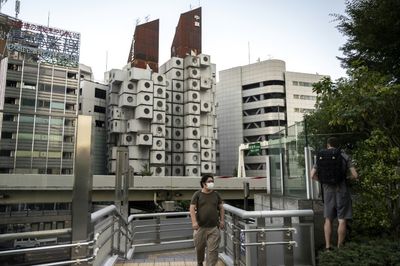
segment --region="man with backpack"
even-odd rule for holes
[[[192,197],[190,205],[190,212],[192,224],[192,228],[194,229],[194,240],[197,256],[198,265],[203,265],[205,254],[205,250],[207,247],[207,257],[206,266],[213,266],[217,264],[218,260],[218,250],[221,238],[219,230],[224,228],[224,213],[223,202],[219,194],[214,189],[214,177],[211,175],[203,175],[200,182],[201,190],[195,192]]]
[[[337,245],[338,249],[343,243],[346,236],[346,221],[352,219],[352,204],[350,190],[347,181],[347,172],[350,171],[351,177],[349,178],[358,179],[358,175],[350,158],[346,153],[339,148],[339,140],[335,137],[330,137],[327,141],[327,149],[320,150],[317,154],[317,160],[311,172],[311,179],[319,181],[322,185],[324,207],[324,216],[325,220],[324,227],[324,231],[326,250],[331,250],[332,221],[336,218],[338,219],[338,227],[337,232],[338,236]]]

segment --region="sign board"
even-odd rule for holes
[[[248,145],[249,149],[249,154],[252,155],[258,155],[260,153],[261,149],[261,144],[259,143],[252,143]]]

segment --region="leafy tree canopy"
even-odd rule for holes
[[[346,15],[334,15],[339,23],[338,28],[348,39],[347,43],[340,49],[344,52],[344,57],[340,58],[344,67],[350,70],[355,69],[361,66],[366,67],[370,70],[379,72],[385,75],[389,75],[393,81],[399,83],[400,79],[400,4],[400,0],[355,0],[351,1],[346,1]]]

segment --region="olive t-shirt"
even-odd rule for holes
[[[191,205],[196,205],[196,216],[197,222],[200,227],[205,227],[209,228],[218,226],[219,222],[219,205],[222,204],[222,200],[220,196],[215,190],[210,193],[205,193],[198,191],[193,194],[191,201]]]

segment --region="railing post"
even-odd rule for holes
[[[238,219],[237,215],[232,214],[233,230],[233,241],[232,239],[233,247],[233,262],[234,266],[239,266],[240,264],[240,231],[239,226]]]
[[[91,223],[92,201],[92,185],[93,181],[91,167],[91,140],[92,118],[91,116],[83,116],[79,115],[77,121],[76,148],[74,176],[74,182],[72,200],[72,243],[84,242],[90,239],[93,233],[93,227]],[[71,249],[71,259],[76,259],[88,257],[88,250],[87,246],[81,246],[83,247]],[[86,262],[81,265],[88,265],[88,263]]]
[[[160,216],[157,216],[156,219],[156,242],[157,244],[161,243],[161,233],[160,235],[161,227],[161,221]]]
[[[266,253],[267,246],[258,246],[257,249],[257,266],[266,266],[267,264],[267,258]],[[257,243],[266,242],[267,236],[266,237],[266,232],[260,232],[258,233],[257,234]],[[265,218],[257,218],[257,228],[265,228],[266,225]]]
[[[127,196],[124,192],[125,191],[123,181],[127,182],[127,171],[129,162],[128,155],[128,149],[125,147],[118,147],[117,150],[116,170],[115,181],[115,204],[119,213],[121,213],[124,218],[127,213],[127,206],[124,205],[126,200],[123,198]],[[119,221],[118,223],[117,244],[117,248],[118,252],[121,252],[121,238],[123,227],[122,225],[123,221]]]
[[[284,265],[287,266],[293,266],[294,264],[294,255],[293,253],[294,247],[290,245],[289,245],[285,248],[284,255]],[[284,217],[284,227],[287,228],[291,228],[292,226],[292,217]],[[284,235],[284,241],[286,242],[293,241],[292,232],[285,232]]]

